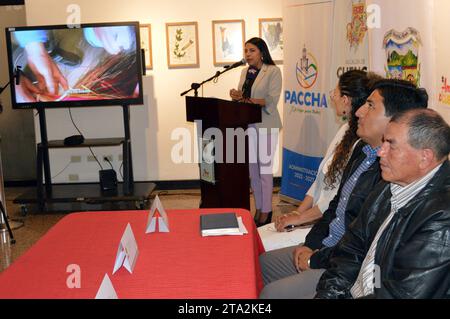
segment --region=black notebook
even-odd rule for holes
[[[221,214],[216,214],[200,215],[200,224],[201,232],[202,236],[210,236],[233,235],[241,235],[241,234],[237,217],[235,213],[219,213]]]

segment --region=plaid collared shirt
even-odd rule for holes
[[[373,148],[369,145],[367,145],[363,148],[363,152],[367,155],[365,159],[356,170],[350,178],[346,181],[341,193],[336,211],[336,217],[331,223],[329,227],[329,236],[323,240],[323,244],[327,247],[334,247],[340,240],[343,236],[345,232],[345,213],[348,202],[353,190],[357,183],[361,175],[371,167],[377,158],[377,153],[380,148]]]

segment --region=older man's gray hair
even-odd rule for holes
[[[409,111],[398,113],[391,120],[391,122],[400,123],[404,123],[409,126],[408,139],[409,144],[416,149],[430,149],[434,152],[436,159],[440,161],[449,156],[450,150],[450,127],[446,121],[442,117],[439,113],[431,109],[415,109]]]

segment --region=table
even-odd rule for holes
[[[144,234],[149,211],[95,212],[77,213],[66,216],[10,267],[0,274],[0,299],[31,298],[54,298],[58,299],[71,298],[94,298],[105,274],[109,275],[119,298],[192,299],[250,299],[257,298],[263,285],[259,266],[258,257],[264,250],[251,215],[247,210],[237,209],[198,209],[196,210],[168,210],[170,233]],[[200,214],[224,213],[232,211],[242,218],[249,235],[240,236],[201,237],[199,229]],[[130,223],[138,245],[139,255],[133,274],[122,268],[112,276],[112,272],[120,239],[128,223]],[[67,267],[74,264],[79,265],[81,272],[81,289],[68,289],[66,282],[71,273],[67,272]]]

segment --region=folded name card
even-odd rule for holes
[[[146,229],[146,234],[156,232],[169,232],[169,222],[167,214],[158,196],[156,196],[152,204],[148,218]]]
[[[117,294],[109,277],[108,274],[105,274],[104,278],[98,291],[96,295],[95,299],[118,299],[118,298]]]
[[[132,273],[136,263],[137,258],[139,253],[136,241],[129,222],[120,241],[117,253],[114,267],[113,274],[121,267],[123,266],[131,273]]]

